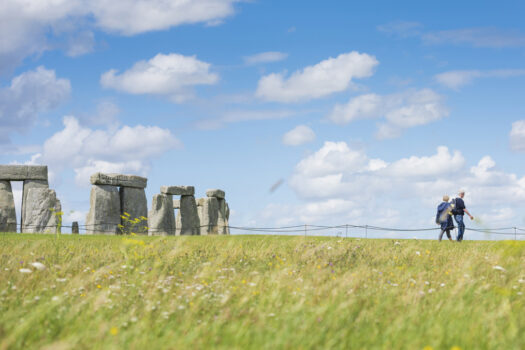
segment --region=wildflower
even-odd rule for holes
[[[433,350],[433,347],[427,345],[427,346],[424,347],[423,350]]]
[[[43,264],[39,262],[35,262],[31,263],[31,265],[32,266],[38,270],[42,270],[46,269],[46,266]]]
[[[59,278],[55,280],[58,282],[63,283],[67,281],[67,279],[65,278]]]
[[[100,284],[98,284],[97,287],[99,289],[101,289],[102,288]]]
[[[25,268],[23,268],[18,271],[25,274],[33,273],[32,272],[32,270]]]
[[[421,253],[418,251],[416,251],[416,255],[421,256]]]
[[[116,327],[112,327],[110,330],[110,334],[113,335],[117,335],[118,333],[118,329]]]
[[[396,245],[400,245],[400,242],[397,241],[393,244]]]
[[[497,265],[492,267],[494,268],[492,269],[502,271],[506,271],[506,269],[501,266]]]
[[[461,347],[457,346],[452,346],[450,350],[461,350]]]
[[[51,300],[56,302],[59,301],[59,297],[57,296],[53,296]]]
[[[441,287],[445,287],[445,283],[441,283],[440,285]]]

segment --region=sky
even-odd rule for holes
[[[147,201],[165,185],[193,185],[199,198],[209,188],[224,189],[231,211],[231,226],[276,227],[296,225],[372,225],[390,228],[435,228],[435,211],[444,193],[454,197],[460,188],[466,190],[465,203],[476,219],[466,226],[481,229],[525,226],[525,42],[524,3],[516,0],[496,3],[473,1],[369,1],[365,2],[331,1],[125,0],[109,4],[101,0],[5,0],[0,3],[0,163],[48,165],[51,186],[63,203],[64,225],[76,220],[82,224],[89,209],[90,175],[98,171],[140,175],[148,177]],[[471,239],[510,238],[471,232]],[[404,237],[389,230],[375,233],[377,237]],[[20,208],[21,184],[14,184],[15,201]],[[431,238],[437,233],[418,233],[416,237]]]

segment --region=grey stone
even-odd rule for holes
[[[0,232],[17,232],[17,227],[16,214],[13,194],[11,184],[9,181],[4,180],[0,180]]]
[[[25,180],[23,183],[22,206],[21,204],[21,232],[28,232],[24,226],[24,222],[26,221],[25,217],[30,214],[26,214],[27,210],[27,207],[26,203],[29,204],[27,200],[28,191],[34,188],[38,188],[49,189],[48,180]]]
[[[219,208],[218,213],[218,230],[219,234],[224,235],[228,235],[230,234],[229,227],[229,210],[225,200],[223,199],[218,199],[218,204]]]
[[[27,190],[24,220],[23,224],[24,230],[21,232],[28,233],[39,233],[43,232],[52,233],[56,232],[58,219],[57,221],[56,213],[61,211],[60,201],[57,200],[55,191],[47,188],[35,187]]]
[[[129,175],[110,173],[111,174],[98,173],[94,173],[90,178],[90,182],[94,185],[107,185],[127,187],[140,188],[147,188],[147,178],[142,177],[133,175]]]
[[[195,190],[193,186],[161,186],[160,191],[161,193],[171,195],[188,195],[193,196],[195,192]]]
[[[180,200],[173,200],[173,208],[176,209],[180,209]]]
[[[27,180],[48,180],[48,171],[47,166],[25,165],[0,165],[0,180],[20,181]]]
[[[55,202],[50,220],[49,220],[47,225],[43,232],[50,233],[61,233],[62,208],[61,203],[59,199],[56,199]]]
[[[121,219],[122,228],[122,232],[128,234],[132,233],[139,234],[148,234],[148,225],[147,214],[148,216],[147,201],[145,191],[143,188],[120,187],[120,197],[122,220]]]
[[[226,210],[226,218],[229,222],[230,213],[230,209],[229,206],[227,202],[225,202]]]
[[[200,198],[197,202],[198,212],[200,223],[200,235],[205,235],[218,234],[218,228],[217,224],[218,220],[218,214],[219,206],[217,198],[213,197],[207,198]]]
[[[180,211],[179,209],[181,223],[180,230],[180,235],[200,235],[200,224],[197,207],[195,199],[193,195],[182,195],[180,202]]]
[[[77,221],[73,222],[72,223],[72,234],[79,234],[79,225]]]
[[[148,235],[152,236],[161,235],[175,235],[176,229],[175,219],[173,207],[173,201],[172,196],[164,194],[157,194],[153,196],[151,209],[148,216],[149,224],[149,228]]]
[[[90,199],[90,209],[87,215],[86,222],[86,234],[114,234],[118,233],[118,226],[121,222],[120,196],[118,187],[107,185],[93,185],[91,190]]]
[[[207,198],[208,197],[214,197],[220,199],[224,199],[225,197],[225,193],[223,190],[217,189],[210,189],[206,191]]]

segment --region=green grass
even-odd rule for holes
[[[350,349],[453,349],[524,349],[525,344],[525,242],[465,242],[461,244],[446,242],[406,240],[379,240],[259,236],[159,237],[85,236],[63,236],[57,241],[53,235],[0,235],[0,349],[52,348],[57,349],[200,349],[213,348],[236,349],[322,349],[333,348]],[[38,260],[47,267],[40,271],[30,265]],[[21,268],[32,269],[31,273],[20,273]]]

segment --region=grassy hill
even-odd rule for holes
[[[169,237],[65,236],[6,234],[0,236],[0,349],[34,348],[73,349],[167,349],[202,348],[251,349],[299,348],[412,349],[524,349],[525,342],[525,242],[465,242],[461,244],[446,242],[406,240],[379,240],[261,236]],[[38,261],[46,267],[40,271],[33,264]]]

